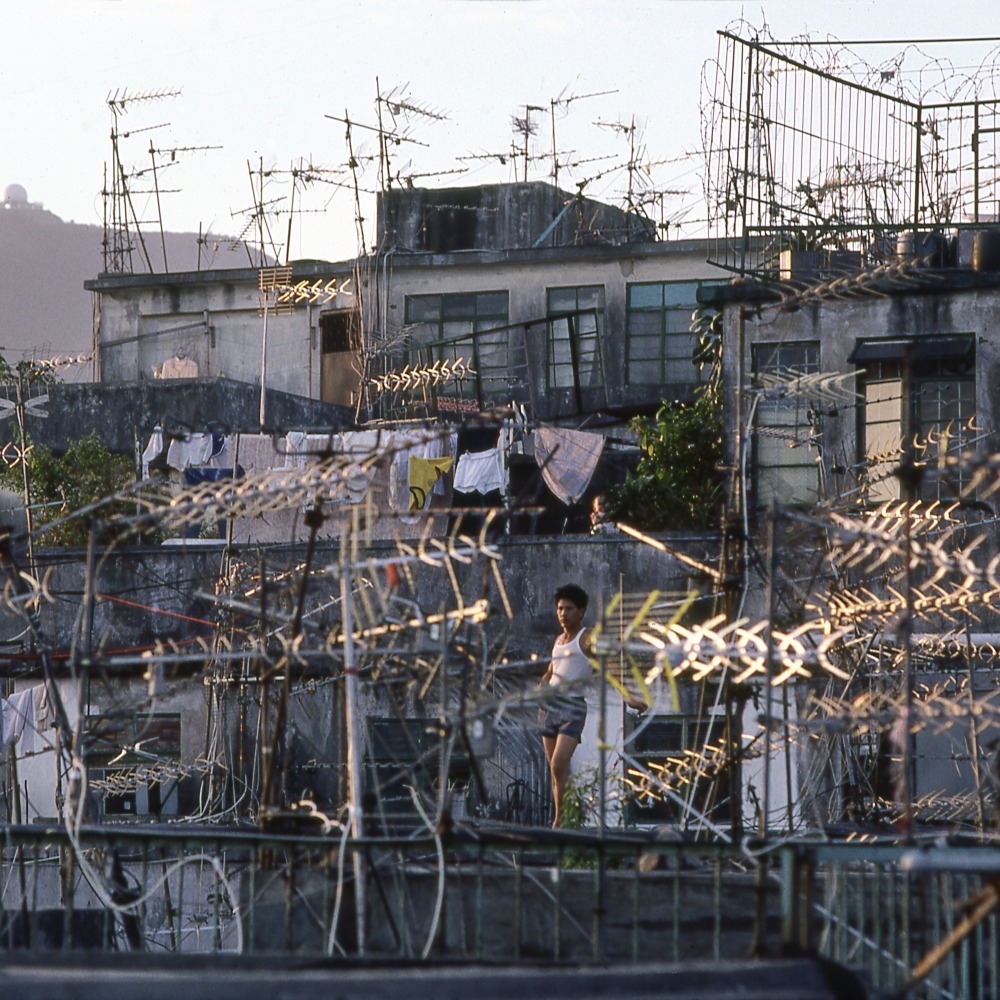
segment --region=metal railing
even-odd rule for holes
[[[923,958],[953,938],[912,996],[990,998],[1000,989],[997,916],[988,905],[1000,865],[1000,847],[983,846],[922,852],[893,843],[787,843],[773,847],[664,841],[646,833],[457,828],[399,838],[350,839],[337,827],[323,833],[317,824],[312,832],[169,826],[88,826],[72,836],[64,828],[2,826],[0,950],[86,949],[184,953],[221,952],[419,960],[629,962],[706,957],[718,960],[812,951],[864,972],[875,989],[900,991]],[[977,908],[982,917],[969,928],[968,911]]]

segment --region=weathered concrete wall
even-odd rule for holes
[[[573,286],[603,286],[605,294],[604,335],[604,363],[608,406],[627,409],[656,404],[661,398],[688,392],[696,374],[693,365],[687,385],[648,386],[629,384],[626,371],[626,303],[629,283],[708,280],[718,276],[706,265],[704,244],[691,241],[634,246],[561,248],[488,254],[395,255],[389,284],[390,330],[404,326],[406,296],[507,290],[509,324],[520,324],[545,318],[548,289]],[[521,328],[510,331],[511,342],[519,347],[525,343],[534,380],[532,390],[536,413],[545,418],[573,411],[572,389],[549,389],[546,384],[546,325],[537,323],[526,334]],[[592,390],[584,395],[586,403],[596,405],[598,395]]]
[[[604,358],[607,398],[595,390],[587,391],[588,407],[653,407],[661,398],[689,391],[695,376],[693,366],[688,382],[661,386],[628,385],[626,375],[626,295],[629,282],[717,280],[717,274],[706,262],[704,241],[678,241],[619,246],[567,246],[442,254],[395,252],[376,273],[374,268],[362,278],[362,296],[374,306],[368,315],[370,343],[399,343],[406,326],[406,296],[506,290],[511,326],[544,319],[547,313],[546,289],[596,285],[605,287]],[[153,368],[180,351],[198,362],[200,374],[259,384],[263,328],[256,270],[145,276],[105,276],[87,284],[101,294],[101,380],[116,383],[151,379]],[[354,308],[353,264],[295,263],[291,281],[334,287],[336,295],[318,294],[314,303],[303,300],[290,310],[268,316],[267,386],[297,395],[319,398],[321,345],[318,331],[321,312]],[[535,324],[528,335],[534,413],[545,420],[576,411],[571,389],[546,390],[545,324]],[[515,363],[520,364],[524,330],[516,328],[509,333]]]
[[[820,344],[820,371],[825,372],[855,372],[858,366],[847,360],[860,340],[896,337],[917,338],[969,333],[975,336],[976,405],[979,425],[987,435],[979,448],[995,448],[1000,406],[1000,342],[995,335],[995,315],[1000,296],[1000,274],[973,275],[956,272],[952,279],[945,273],[928,277],[923,284],[911,283],[904,294],[898,288],[891,294],[859,296],[854,298],[815,302],[790,310],[777,309],[773,302],[763,302],[760,312],[752,305],[747,307],[742,336],[743,357],[739,358],[740,301],[731,301],[725,308],[724,353],[727,461],[734,460],[737,370],[742,365],[744,389],[750,386],[753,345],[814,341]],[[856,409],[848,404],[823,414],[822,435],[827,465],[855,461],[857,454]],[[831,469],[827,468],[829,482],[837,481]]]
[[[470,956],[496,962],[561,960],[572,963],[595,960],[596,873],[592,870],[563,870],[553,851],[552,866],[525,866],[524,871],[505,871],[493,865],[481,876],[473,865],[451,872],[442,903],[439,935],[431,944],[433,955],[459,957]],[[674,928],[686,955],[713,955],[718,891],[710,867],[699,870],[645,873],[637,878],[634,871],[607,871],[601,902],[606,956],[609,961],[627,961],[637,954],[674,961]],[[421,954],[432,926],[439,887],[437,872],[407,871],[401,879],[385,866],[376,864],[370,874],[382,892],[368,891],[369,920],[366,946],[370,954],[409,956]],[[286,929],[288,887],[283,879],[257,880],[260,885],[255,899],[246,898],[245,909],[253,912],[252,946],[255,951],[275,951],[286,945],[296,954],[321,954],[327,943],[329,917],[324,928],[315,915],[331,913],[329,880],[304,870],[297,875],[291,934]],[[722,958],[744,957],[751,953],[755,907],[754,875],[726,872],[722,885],[723,901],[718,941]],[[338,923],[339,939],[349,950],[354,943],[353,894],[344,897]],[[769,883],[764,888],[771,917],[770,935],[777,933],[777,883]],[[247,947],[252,944],[247,920]],[[244,880],[243,896],[250,895]]]
[[[160,957],[146,953],[139,956],[114,955],[102,962],[89,955],[84,961],[70,956],[44,962],[10,956],[5,959],[4,978],[11,995],[23,1000],[45,1000],[72,995],[77,1000],[130,1000],[139,994],[146,1000],[242,1000],[248,995],[316,1000],[328,1000],[333,990],[338,1000],[434,1000],[474,996],[480,1000],[522,1000],[526,997],[545,997],[554,1000],[604,1000],[608,997],[653,998],[738,997],[742,1000],[775,1000],[792,994],[796,1000],[863,1000],[876,994],[846,970],[831,971],[831,963],[815,958],[713,962],[687,959],[679,965],[666,965],[657,954],[640,965],[597,966],[587,963],[540,968],[512,963],[454,964],[447,962],[416,966],[381,961],[354,967],[335,957],[322,962],[313,956],[300,964],[287,959],[270,960],[245,956],[213,956],[203,963],[172,955]]]
[[[243,269],[224,272],[191,272],[167,275],[102,276],[86,286],[101,293],[100,360],[102,382],[132,382],[152,378],[154,369],[178,353],[197,361],[200,376],[219,376],[259,384],[264,333],[263,300],[257,270]],[[269,311],[267,322],[267,386],[296,395],[319,398],[318,306],[304,302],[294,309]],[[297,265],[292,281],[336,280],[331,293],[318,296],[328,308],[351,308],[355,306],[354,289],[350,288],[351,265]]]
[[[848,359],[860,341],[884,338],[914,339],[971,334],[975,342],[975,384],[976,424],[982,435],[975,448],[983,454],[997,449],[1000,414],[1000,344],[995,334],[997,304],[1000,299],[1000,274],[957,270],[909,275],[905,284],[887,285],[870,294],[813,300],[781,307],[776,291],[749,284],[711,290],[704,298],[724,304],[724,343],[725,461],[749,475],[744,484],[749,501],[749,521],[760,551],[767,551],[769,523],[762,509],[754,510],[752,429],[740,455],[739,423],[748,419],[752,405],[753,349],[755,345],[817,343],[821,373],[855,373],[861,367]],[[794,794],[804,818],[816,804],[834,803],[853,779],[835,750],[831,758],[829,743],[792,740],[772,754],[771,786],[781,801],[771,809],[784,810],[787,767],[796,777]],[[862,457],[858,434],[864,419],[864,400],[822,406],[819,420],[825,501],[858,504],[856,467]],[[937,790],[943,794],[971,793],[976,789],[975,769],[968,759],[968,728],[962,724],[946,735],[927,727],[916,738],[918,760],[915,796]],[[810,582],[822,591],[827,586],[825,574],[817,574],[822,544],[784,541],[801,529],[783,523],[775,546],[785,579]],[[752,623],[768,617],[765,561],[753,565],[744,608]],[[932,610],[914,616],[914,632],[947,632],[969,619],[935,616]],[[995,644],[1000,618],[992,609],[976,603],[972,630]],[[987,519],[976,531],[986,535],[975,557],[984,564],[996,554],[1000,539],[996,524]],[[763,789],[761,762],[744,769],[745,785]],[[743,730],[751,733],[759,727],[758,709],[748,703]],[[926,659],[920,665],[919,683],[930,686],[942,677],[929,671]],[[903,583],[896,579],[866,579],[863,584],[876,590],[888,582],[901,590]],[[860,622],[875,637],[877,618]],[[983,509],[968,512],[970,521],[983,521]],[[887,617],[883,627],[894,634],[899,624]],[[797,709],[793,702],[790,711],[793,726]],[[958,535],[956,545],[972,540]],[[800,701],[804,702],[804,685],[800,685]],[[919,572],[912,583],[921,587]]]
[[[392,189],[378,196],[378,243],[404,250],[443,252],[477,249],[485,250],[530,249],[562,215],[543,242],[543,246],[569,246],[600,243],[644,242],[654,240],[654,227],[647,219],[587,198],[564,210],[574,196],[543,182],[533,182],[439,189]]]
[[[211,378],[142,381],[123,384],[58,384],[48,387],[50,419],[36,419],[29,409],[26,420],[32,440],[60,452],[72,441],[96,431],[105,445],[115,453],[133,455],[137,439],[142,450],[153,427],[166,425],[201,432],[212,430],[219,433],[259,431],[259,385],[219,377]],[[281,433],[290,429],[329,429],[351,425],[355,414],[350,409],[268,388],[265,401],[265,432]],[[10,440],[18,433],[14,420],[0,424],[0,440]]]
[[[501,556],[501,573],[513,613],[513,624],[507,622],[494,584],[488,590],[494,614],[490,628],[507,639],[511,655],[547,654],[557,630],[554,621],[552,593],[564,582],[578,582],[589,592],[593,611],[607,605],[620,588],[626,593],[686,589],[690,572],[675,559],[625,536],[527,536],[496,539]],[[169,615],[209,620],[212,607],[209,597],[223,568],[223,548],[172,546],[112,551],[98,563],[97,591],[133,601],[134,605],[99,599],[94,611],[94,641],[113,647],[210,635],[212,627]],[[40,572],[51,573],[47,589],[54,599],[41,608],[41,624],[55,649],[65,649],[77,634],[85,568],[82,555],[51,551],[38,553]],[[424,568],[414,578],[413,592],[404,584],[405,595],[427,609],[437,609],[443,602],[454,607],[446,572]],[[700,560],[711,562],[718,550],[717,535],[669,535],[670,545]],[[469,566],[455,565],[466,602],[477,600],[483,589],[482,563]],[[268,551],[267,564],[270,569],[296,566],[304,550],[276,547]],[[233,557],[254,574],[261,554],[253,547],[239,547]],[[337,546],[319,546],[314,559],[315,566],[336,565],[340,559]],[[397,551],[389,542],[371,548],[375,559]]]
[[[222,755],[232,773],[242,778],[252,771],[258,716],[254,693],[245,703],[238,687],[217,689],[215,704],[201,676],[208,657],[200,643],[212,643],[218,613],[212,599],[225,564],[221,548],[164,548],[111,552],[97,562],[95,589],[100,596],[93,610],[93,648],[116,656],[93,665],[84,693],[69,679],[64,684],[69,714],[176,712],[181,714],[181,763],[191,765],[206,753]],[[544,669],[557,627],[553,610],[553,591],[564,582],[580,582],[590,593],[595,613],[619,591],[642,594],[653,588],[684,590],[688,576],[679,561],[623,536],[562,537],[501,540],[501,571],[514,619],[506,618],[498,589],[480,560],[455,564],[456,577],[467,604],[486,594],[493,614],[484,627],[485,648],[513,661],[538,656],[538,668],[514,675],[507,685],[530,694],[536,678]],[[311,789],[325,801],[337,801],[344,752],[340,685],[326,683],[321,670],[310,683],[295,683],[290,706],[291,797]],[[56,669],[66,677],[68,651],[83,642],[88,620],[82,609],[85,575],[83,558],[52,552],[39,554],[39,573],[46,578],[46,598],[40,609],[41,628],[51,646]],[[430,613],[456,604],[446,572],[420,565],[411,582],[402,583],[399,594]],[[28,810],[30,818],[55,816],[55,755],[48,750],[22,764],[30,781]],[[0,637],[24,640],[24,651],[8,644],[5,665],[21,674],[17,690],[40,683],[41,672],[19,618],[0,618]],[[147,664],[140,656],[160,642],[190,656],[190,661],[168,669],[154,697],[142,676]],[[364,716],[393,716],[399,709],[382,685],[364,684]],[[718,539],[706,535],[672,538],[670,543],[701,560],[713,560]],[[266,563],[271,573],[287,570],[295,581],[303,550],[299,547],[269,550]],[[262,553],[255,548],[240,548],[229,571],[252,587]],[[596,694],[590,693],[593,704],[577,768],[596,766]],[[620,746],[622,715],[620,695],[610,695],[608,741]],[[335,626],[340,613],[330,608],[308,620],[320,637]],[[321,545],[315,555],[314,566],[336,566],[340,560],[337,548]],[[316,583],[309,606],[328,604],[335,585]],[[182,809],[196,808],[194,779],[182,791]],[[235,627],[256,631],[255,615],[234,616]],[[132,666],[109,676],[110,663],[132,654]],[[428,696],[432,709],[408,705],[408,711],[432,715],[436,688]],[[374,549],[375,558],[397,551],[388,545]]]

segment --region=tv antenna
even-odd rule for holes
[[[150,103],[180,96],[181,91],[168,89],[131,93],[124,87],[106,95],[106,103],[112,115],[111,143],[112,147],[110,179],[106,163],[102,193],[104,208],[103,265],[106,273],[131,273],[133,269],[133,229],[138,240],[149,271],[153,270],[129,187],[129,177],[122,159],[122,140],[142,132],[153,131],[167,126],[162,124],[136,129],[122,130],[119,119],[128,112],[133,105]]]
[[[551,98],[549,102],[550,108],[552,147],[552,159],[553,165],[552,169],[553,185],[558,188],[559,160],[556,138],[556,114],[557,108],[566,113],[573,102],[614,94],[619,92],[615,89],[606,91],[575,95],[563,96],[565,89],[557,98]]]
[[[632,115],[629,122],[607,122],[599,120],[594,123],[596,126],[608,129],[627,139],[629,144],[629,152],[626,166],[628,177],[628,183],[626,197],[626,211],[639,214],[645,214],[639,211],[641,207],[636,197],[636,175],[642,164],[642,159],[647,156],[647,151],[634,115]]]
[[[176,192],[161,191],[158,174],[157,155],[170,157],[160,170],[174,166],[178,163],[177,156],[179,152],[205,151],[215,149],[221,149],[221,146],[180,146],[163,149],[157,149],[151,140],[149,148],[152,166],[152,173],[157,213],[158,224],[161,240],[164,273],[169,273],[169,269],[161,204],[161,194]]]
[[[291,189],[289,201],[285,251],[285,266],[289,264],[292,239],[292,227],[295,216],[305,214],[324,214],[327,206],[317,209],[306,209],[297,204],[297,196],[301,198],[300,192],[314,182],[330,184],[340,187],[348,186],[330,180],[328,175],[341,176],[346,173],[346,167],[331,168],[313,165],[311,155],[307,162],[301,157],[286,170],[272,169],[269,173],[273,176],[288,174],[291,180]]]
[[[401,120],[405,127],[407,119],[416,119],[435,122],[448,120],[448,115],[443,111],[416,101],[407,94],[409,83],[395,87],[386,94],[382,95],[379,79],[376,75],[376,110],[378,121],[380,180],[380,189],[384,192],[392,186],[393,174],[390,168],[389,149],[391,145],[399,145],[403,142],[412,142],[426,147],[425,143],[417,142],[404,128],[400,129]],[[386,127],[384,112],[392,122],[392,128]]]
[[[280,252],[273,239],[265,210],[269,207],[279,204],[286,199],[284,195],[267,200],[264,199],[264,190],[266,181],[271,178],[274,171],[264,169],[261,156],[256,173],[248,160],[247,166],[253,200],[250,206],[231,212],[233,216],[242,215],[249,216],[247,224],[231,246],[235,247],[242,240],[246,248],[250,266],[266,267],[266,248],[269,243],[274,260],[280,259]],[[258,261],[255,265],[249,246],[245,239],[246,233],[255,228],[257,232]]]
[[[516,115],[511,116],[511,124],[513,131],[522,137],[523,147],[517,151],[517,155],[523,157],[523,180],[526,184],[528,177],[529,149],[531,137],[537,134],[538,128],[537,122],[532,119],[532,112],[542,112],[546,110],[543,106],[524,104],[525,113],[523,118]],[[512,149],[518,148],[512,144]]]

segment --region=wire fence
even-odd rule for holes
[[[634,963],[650,959],[678,961],[695,954],[718,961],[815,951],[863,974],[874,990],[898,991],[918,973],[912,996],[985,998],[996,996],[1000,981],[996,904],[1000,849],[993,845],[922,850],[884,841],[816,844],[790,842],[757,854],[751,845],[714,845],[664,838],[663,832],[546,831],[457,826],[411,837],[351,839],[340,827],[321,828],[302,816],[287,818],[288,830],[114,827],[51,828],[13,825],[3,828],[0,950],[268,954],[368,959]]]
[[[787,254],[813,254],[809,265],[820,277],[851,273],[893,257],[902,248],[907,255],[935,255],[940,248],[912,235],[996,221],[998,208],[998,99],[977,87],[970,97],[956,75],[951,87],[927,93],[906,93],[900,88],[898,67],[871,67],[859,59],[843,69],[845,51],[834,45],[805,49],[720,32],[718,57],[705,73],[710,92],[702,111],[707,160],[706,193],[714,258],[732,270],[773,274],[792,267]]]

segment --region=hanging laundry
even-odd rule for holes
[[[418,512],[425,508],[415,506],[410,488],[411,482],[412,459],[434,460],[452,457],[448,454],[452,449],[452,435],[441,427],[393,432],[390,446],[394,453],[389,470],[389,501],[392,508],[399,513],[401,522],[407,524],[415,523]],[[431,481],[426,491],[440,491],[441,478]],[[418,492],[423,489],[422,483],[417,483]]]
[[[35,722],[36,729],[39,733],[53,726],[55,722],[55,714],[50,695],[48,684],[41,684],[32,688]]]
[[[284,468],[303,468],[311,462],[317,462],[326,453],[344,450],[341,443],[342,435],[328,434],[307,434],[303,432],[288,432],[285,438],[285,457]]]
[[[192,486],[207,483],[218,483],[225,479],[231,479],[240,478],[243,469],[224,468],[209,466],[190,466],[184,470],[184,480],[186,485]]]
[[[2,740],[5,748],[22,742],[22,753],[34,749],[35,715],[33,689],[26,689],[0,700],[0,714],[2,714]]]
[[[167,451],[166,464],[177,471],[183,471],[190,466],[203,466],[207,464],[212,454],[213,443],[211,434],[189,434],[182,438],[178,437],[171,440]]]
[[[372,431],[351,431],[338,434],[333,442],[333,451],[355,459],[343,472],[342,481],[345,492],[342,498],[353,504],[360,504],[365,498],[376,473],[376,465],[371,459],[389,446],[389,435],[377,430]]]
[[[458,455],[457,448],[457,431],[452,431],[439,437],[440,457],[450,457],[454,460],[454,456]],[[436,495],[443,496],[447,494],[449,488],[445,477],[441,476],[437,480],[434,486],[433,491]]]
[[[598,433],[579,431],[566,428],[541,426],[536,429],[534,445],[535,458],[542,470],[543,479],[550,490],[565,504],[576,503],[585,492],[594,474],[605,443],[604,436]]]
[[[197,378],[199,374],[199,368],[196,361],[181,354],[179,354],[165,360],[159,367],[154,369],[154,378],[160,379]]]
[[[424,510],[428,507],[432,493],[437,483],[451,468],[453,461],[452,457],[424,458],[410,455],[408,469],[408,477],[410,497],[409,511]]]
[[[465,493],[478,492],[484,494],[497,490],[503,490],[505,482],[501,452],[499,446],[489,450],[477,452],[467,452],[459,456],[455,471],[453,488],[457,491]]]
[[[155,427],[142,455],[142,462],[143,478],[148,478],[151,470],[155,471],[166,467],[166,444],[160,427]]]

